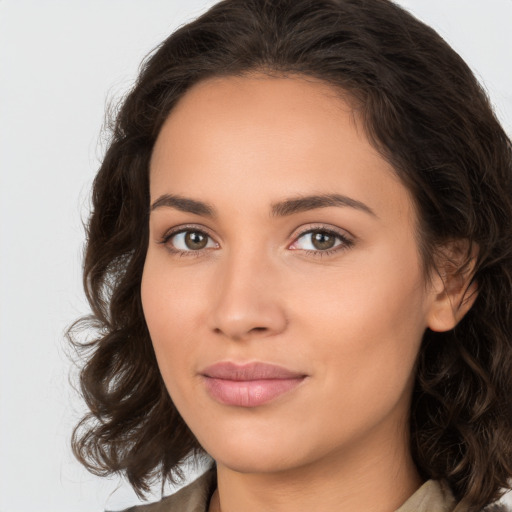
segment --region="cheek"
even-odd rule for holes
[[[191,337],[197,323],[194,319],[194,314],[197,307],[197,297],[193,297],[189,292],[195,288],[180,283],[179,274],[175,276],[169,275],[168,265],[162,265],[158,258],[154,258],[149,251],[144,270],[141,285],[141,297],[144,314],[160,370],[168,388],[172,385],[170,378],[178,375],[190,367],[185,363],[191,359],[194,349],[193,344],[183,342]]]
[[[163,250],[150,247],[147,254],[141,284],[141,298],[146,321],[151,334],[155,334],[153,341],[159,342],[163,337],[171,338],[173,333],[178,332],[184,335],[184,330],[194,329],[191,320],[198,308],[198,300],[201,287],[201,281],[193,267],[186,269],[177,267],[170,261],[168,256]]]
[[[333,386],[341,381],[352,391],[345,397],[355,404],[370,404],[385,397],[391,400],[397,399],[408,385],[426,326],[425,315],[425,296],[423,291],[421,270],[415,258],[405,258],[401,263],[391,251],[366,266],[348,269],[337,279],[327,280],[322,292],[310,292],[307,301],[303,302],[301,309],[308,307],[310,321],[301,326],[307,337],[319,340],[315,352],[317,360],[324,368],[327,381]]]

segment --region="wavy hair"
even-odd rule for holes
[[[84,287],[93,314],[76,322],[67,334],[85,361],[80,371],[80,389],[90,411],[74,430],[72,444],[76,457],[95,474],[124,473],[139,495],[146,493],[153,478],[175,480],[184,476],[180,467],[188,455],[207,455],[179,414],[161,378],[141,306],[140,285],[148,241],[149,161],[156,138],[170,111],[191,86],[211,76],[239,76],[255,71],[282,76],[299,75],[318,78],[351,97],[371,143],[391,164],[414,199],[420,221],[418,241],[426,270],[435,270],[436,249],[449,241],[464,240],[479,248],[472,275],[479,289],[475,304],[454,330],[442,334],[426,330],[420,351],[410,419],[411,448],[416,465],[424,478],[446,479],[458,500],[474,511],[497,499],[512,473],[512,144],[497,120],[484,90],[459,55],[435,32],[389,0],[224,0],[168,37],[143,63],[136,83],[123,102],[114,119],[108,148],[94,182],[84,264]],[[80,342],[80,332],[93,326],[94,338]],[[469,263],[469,253],[458,269],[462,273]]]

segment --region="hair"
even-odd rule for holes
[[[140,286],[148,241],[149,163],[154,143],[169,113],[191,86],[210,77],[239,76],[258,71],[273,76],[305,76],[321,80],[350,97],[373,146],[389,161],[413,198],[419,219],[418,244],[426,270],[436,269],[437,248],[457,240],[479,249],[475,257],[469,248],[455,270],[462,273],[470,267],[479,292],[474,304],[455,329],[442,333],[426,330],[419,354],[410,417],[410,441],[413,458],[422,477],[447,480],[456,498],[475,511],[499,498],[512,470],[512,145],[495,116],[485,92],[461,57],[432,29],[389,0],[224,0],[168,37],[143,63],[138,79],[115,115],[105,157],[94,181],[84,265],[84,287],[93,314],[77,321],[67,334],[86,359],[80,371],[80,390],[90,410],[73,432],[72,444],[75,455],[91,471],[102,476],[116,471],[125,475],[141,497],[155,478],[173,481],[184,476],[180,468],[187,457],[207,455],[176,409],[160,375],[141,305]],[[94,327],[94,340],[79,341],[79,332]]]

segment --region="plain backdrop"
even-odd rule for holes
[[[89,474],[74,460],[69,447],[70,430],[85,409],[68,381],[72,366],[66,354],[65,327],[87,311],[81,288],[82,221],[87,218],[91,183],[105,149],[100,135],[106,103],[121,96],[132,84],[141,59],[175,28],[206,10],[214,1],[189,0],[0,0],[0,512],[55,512],[116,510],[138,502],[129,487],[115,478],[102,479]],[[512,0],[396,0],[434,28],[462,55],[483,83],[507,132],[512,132]]]

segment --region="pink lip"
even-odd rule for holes
[[[254,407],[264,404],[285,393],[295,388],[305,379],[306,375],[299,372],[295,372],[279,366],[259,362],[243,365],[239,365],[229,362],[222,362],[206,368],[201,372],[206,389],[215,400],[223,404],[247,407]]]

